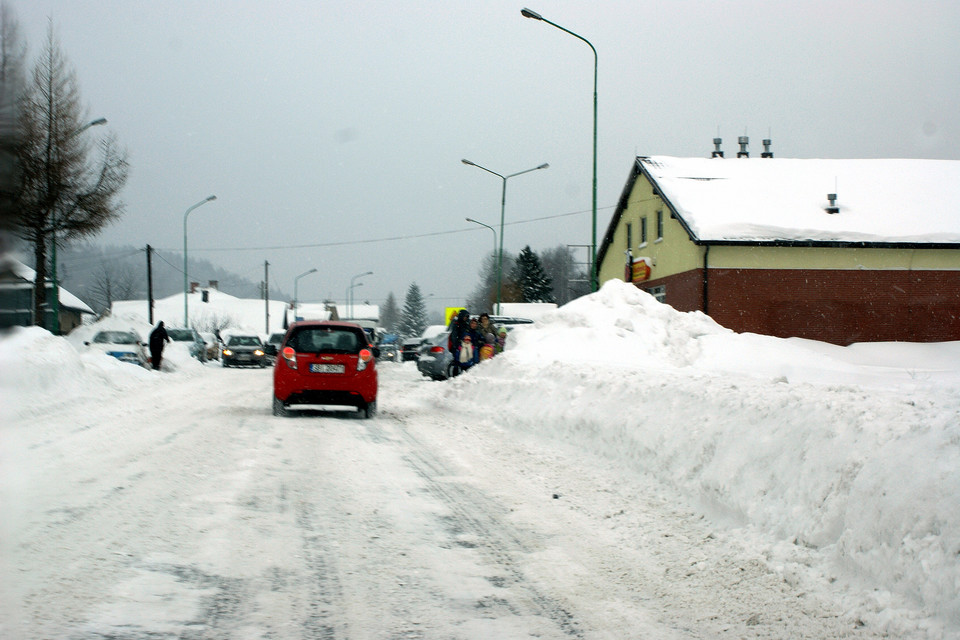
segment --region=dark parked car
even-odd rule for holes
[[[444,380],[453,376],[453,357],[448,348],[449,331],[446,331],[424,342],[417,363],[417,368],[422,374],[435,380]]]
[[[279,351],[279,349],[285,335],[285,332],[277,332],[271,334],[264,346],[264,350],[269,362],[274,362]]]
[[[166,328],[169,339],[173,342],[182,344],[188,348],[190,356],[199,360],[204,363],[207,359],[206,352],[206,344],[204,340],[197,331],[191,328]]]
[[[398,336],[395,334],[384,334],[378,346],[380,350],[380,354],[379,359],[394,362],[400,361],[400,346],[398,340]]]
[[[251,334],[234,334],[227,337],[221,353],[222,367],[239,366],[255,366],[264,367],[267,363],[262,341],[259,336]]]
[[[423,342],[421,337],[416,337],[414,338],[410,338],[403,341],[401,349],[401,360],[404,361],[416,360],[419,356],[419,352]]]
[[[321,408],[326,405],[353,406],[368,419],[376,413],[378,388],[376,359],[380,352],[369,344],[367,335],[359,325],[345,322],[321,321],[300,321],[290,326],[274,366],[273,385],[273,415],[286,416],[292,408]]]

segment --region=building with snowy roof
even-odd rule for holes
[[[34,295],[36,271],[9,255],[0,255],[0,328],[7,328],[15,326],[29,326],[35,324]],[[84,302],[61,286],[57,286],[60,333],[66,334],[81,324],[84,315],[95,316],[95,312]],[[43,308],[43,326],[49,328],[54,326],[53,318],[54,310],[53,300],[54,288],[51,280],[47,279],[44,284],[46,301]]]
[[[905,159],[678,158],[637,157],[598,250],[599,282],[617,278],[632,282],[680,311],[701,310],[729,329],[784,337],[797,336],[844,345],[864,341],[901,341],[928,342],[960,340],[960,161]]]

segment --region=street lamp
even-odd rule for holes
[[[592,233],[591,256],[591,289],[594,293],[598,288],[598,276],[596,260],[597,236],[597,77],[598,59],[596,49],[587,39],[551,21],[544,18],[539,14],[524,7],[521,11],[522,16],[547,23],[573,36],[586,43],[594,53],[593,122],[593,167],[592,190]]]
[[[353,319],[353,304],[352,291],[355,286],[360,286],[362,283],[354,286],[354,281],[359,278],[364,277],[368,275],[372,275],[374,273],[372,271],[368,271],[354,276],[351,279],[351,283],[347,290],[348,298],[347,302],[348,304],[348,312],[350,315],[349,319]]]
[[[467,216],[466,221],[485,227],[491,230],[493,234],[493,256],[497,256],[497,234],[495,229],[491,226],[481,222]],[[499,303],[498,301],[498,307],[496,311],[498,315],[500,314]]]
[[[60,335],[60,316],[59,293],[59,285],[57,273],[57,247],[56,234],[58,222],[54,213],[52,221],[51,235],[52,239],[52,270],[51,268],[52,289],[53,301],[52,299],[53,321],[52,327],[54,335]],[[107,123],[106,118],[99,118],[82,126],[72,133],[69,138],[78,135],[87,129],[93,126],[103,125]]]
[[[313,268],[295,277],[294,284],[294,321],[298,320],[297,319],[298,299],[298,281],[305,276],[318,271],[318,268]]]
[[[188,269],[187,264],[188,259],[187,226],[187,219],[190,212],[206,203],[216,199],[216,195],[211,195],[203,200],[191,206],[185,211],[183,219],[183,234],[184,256],[184,328],[189,328],[188,313],[188,277],[187,273]]]
[[[537,170],[549,168],[549,163],[544,163],[536,167],[504,176],[487,168],[466,159],[462,159],[462,163],[467,165],[476,167],[501,178],[502,180],[502,190],[499,246],[497,276],[497,314],[500,314],[502,283],[503,242],[504,230],[505,200],[507,178],[513,177]]]

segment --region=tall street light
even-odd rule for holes
[[[318,271],[318,268],[313,268],[295,277],[294,284],[294,321],[298,320],[297,319],[298,301],[298,284],[299,280],[307,275],[311,274]]]
[[[598,274],[596,260],[597,241],[596,237],[597,233],[597,77],[598,59],[596,49],[587,39],[551,21],[544,18],[539,14],[524,7],[521,11],[522,16],[547,23],[573,36],[586,43],[594,53],[593,120],[593,167],[592,190],[592,227],[591,260],[591,289],[594,293],[598,288]]]
[[[60,335],[60,320],[59,287],[57,272],[57,247],[56,234],[58,223],[54,214],[53,222],[51,230],[52,244],[52,267],[51,272],[53,301],[52,302],[53,318],[52,326],[54,335]],[[106,118],[99,118],[86,124],[79,128],[70,135],[71,138],[79,134],[93,126],[105,125],[107,122]]]
[[[190,212],[208,202],[216,200],[216,195],[211,195],[203,200],[191,206],[185,211],[183,219],[183,234],[184,256],[184,328],[189,328],[188,313],[188,258],[187,227],[187,219]]]
[[[497,256],[497,233],[495,229],[491,226],[481,222],[467,216],[466,221],[485,227],[491,230],[493,234],[493,256]],[[498,307],[495,314],[500,315],[499,303],[498,301]]]
[[[348,313],[350,314],[350,318],[352,321],[354,312],[353,307],[353,298],[352,291],[355,286],[361,286],[362,283],[354,285],[354,281],[359,278],[364,277],[368,275],[372,275],[373,271],[369,271],[353,276],[350,281],[350,285],[347,290],[348,294]]]
[[[462,163],[467,165],[476,167],[501,178],[502,180],[502,191],[500,225],[500,233],[498,259],[497,278],[497,314],[500,314],[502,283],[503,242],[504,230],[505,200],[507,179],[526,173],[542,169],[548,168],[549,164],[545,163],[533,168],[511,174],[505,176],[466,159],[462,159]]]

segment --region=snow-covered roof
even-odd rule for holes
[[[266,315],[266,303],[261,299],[241,299],[215,289],[202,288],[188,295],[188,312],[191,326],[202,328],[227,325],[250,332],[267,334],[283,330],[282,326],[284,314],[288,306],[286,302],[277,300],[269,300],[269,331],[265,331]],[[161,320],[169,327],[178,327],[183,325],[184,296],[181,292],[154,301],[154,323]],[[113,301],[111,308],[111,315],[116,318],[125,318],[147,323],[149,313],[148,300]],[[204,290],[207,295],[207,302],[202,301]]]
[[[685,158],[654,156],[637,158],[639,170],[649,177],[666,203],[673,208],[695,240],[709,242],[773,242],[784,241],[946,244],[960,244],[960,160],[886,159]],[[828,213],[828,194],[836,194],[837,213]]]
[[[18,278],[32,285],[36,279],[36,271],[10,256],[3,256],[0,269],[11,271]],[[58,287],[58,295],[60,307],[94,315],[96,313],[85,303],[76,296],[64,289],[62,285]]]

